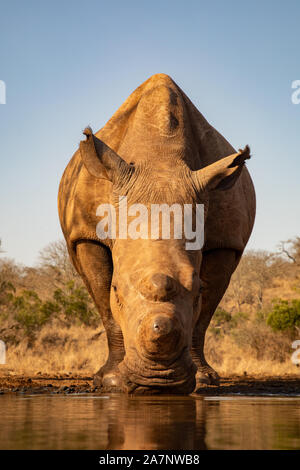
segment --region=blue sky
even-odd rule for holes
[[[0,204],[0,236],[7,256],[29,265],[36,261],[39,250],[49,243],[62,237],[57,214],[57,192],[60,178],[65,167],[80,142],[82,129],[89,123],[95,131],[101,128],[134,89],[154,73],[167,73],[175,80],[209,121],[237,148],[250,143],[253,157],[248,166],[255,184],[257,196],[257,215],[255,227],[248,248],[275,250],[278,242],[300,234],[300,147],[299,143],[300,105],[291,104],[292,82],[300,78],[300,2],[296,0],[278,1],[195,1],[191,0],[113,1],[12,1],[0,4],[0,80],[5,81],[7,89],[6,105],[0,104],[0,151],[1,161]]]

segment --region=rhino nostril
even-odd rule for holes
[[[155,333],[161,336],[163,335],[167,335],[173,328],[173,323],[171,319],[167,317],[160,316],[156,318],[155,318],[153,322],[153,329]]]
[[[143,318],[138,329],[138,344],[141,349],[141,353],[152,358],[156,356],[170,359],[180,353],[180,351],[183,346],[185,339],[184,331],[178,318],[172,313],[164,312],[156,312]]]

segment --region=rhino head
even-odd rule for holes
[[[123,238],[116,235],[115,239],[106,240],[111,250],[113,266],[113,273],[111,285],[111,308],[113,317],[121,328],[123,334],[125,353],[123,361],[119,364],[120,376],[120,386],[130,392],[144,391],[150,388],[162,392],[190,393],[195,387],[195,367],[190,354],[193,330],[201,312],[202,284],[200,273],[202,257],[201,249],[186,250],[186,237],[174,237],[174,217],[170,217],[170,239],[164,239],[159,228],[159,236],[154,239],[147,237],[133,239],[129,237]],[[197,204],[204,204],[204,220],[207,213],[210,192],[216,190],[225,190],[232,187],[241,173],[245,160],[249,158],[249,147],[234,154],[221,159],[201,169],[193,171],[182,161],[176,160],[170,164],[169,160],[163,160],[153,165],[149,159],[140,163],[129,164],[93,134],[91,129],[87,128],[84,132],[86,139],[80,143],[81,157],[89,173],[95,177],[111,181],[111,202],[119,211],[120,197],[126,196],[128,204],[141,204],[150,209],[153,204],[183,205],[190,204],[194,209]]]

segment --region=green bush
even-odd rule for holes
[[[291,300],[293,301],[281,300],[278,301],[274,304],[273,309],[267,318],[267,324],[275,331],[289,331],[294,333],[297,331],[297,327],[300,327],[300,300],[296,299]]]
[[[64,316],[67,322],[71,323],[75,321],[82,323],[88,326],[99,324],[100,317],[94,308],[90,308],[90,303],[89,296],[85,288],[78,286],[76,288],[74,281],[70,281],[66,286],[65,289],[57,289],[54,293],[54,299],[59,310]]]
[[[2,291],[6,293],[6,299],[5,310],[1,307],[1,316],[4,320],[6,310],[10,311],[15,322],[16,327],[32,340],[34,340],[35,334],[39,329],[54,318],[58,318],[68,326],[77,323],[87,325],[95,325],[99,324],[100,319],[99,315],[93,307],[90,307],[90,299],[86,290],[82,287],[76,287],[74,282],[72,281],[66,285],[64,289],[57,289],[54,293],[52,299],[43,301],[34,290],[24,290],[20,295],[13,295],[13,289],[10,285],[5,287],[0,285],[0,295],[1,293],[1,287],[3,287]]]
[[[213,317],[216,325],[221,326],[231,321],[232,319],[232,317],[230,313],[220,307],[218,307]]]
[[[39,297],[36,292],[29,290],[24,290],[21,295],[15,296],[12,300],[12,305],[14,312],[14,318],[24,329],[26,334],[30,336],[38,329],[42,326],[49,320],[53,313],[57,311],[57,307],[54,303],[49,301],[43,302]]]
[[[213,317],[210,328],[211,332],[216,336],[221,336],[236,326],[236,321],[234,317],[228,312],[222,308],[218,307]]]

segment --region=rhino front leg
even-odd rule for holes
[[[81,275],[94,301],[101,316],[105,330],[106,330],[109,353],[107,361],[96,374],[94,378],[94,385],[101,386],[107,390],[115,390],[120,388],[119,380],[118,365],[123,359],[125,353],[124,350],[123,336],[120,327],[113,319],[110,307],[110,291],[113,267],[110,250],[106,247],[95,242],[87,241],[82,241],[77,244],[76,251],[76,264]]]
[[[196,387],[202,384],[218,385],[220,380],[218,373],[206,362],[204,351],[205,335],[212,317],[226,290],[230,281],[231,276],[238,264],[242,253],[235,250],[225,249],[217,249],[208,251],[203,253],[203,257],[200,277],[203,282],[202,303],[201,312],[197,323],[194,329],[191,354],[194,361],[198,369],[196,376]]]

